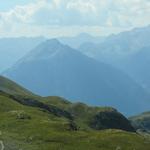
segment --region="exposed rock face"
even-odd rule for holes
[[[90,123],[91,127],[98,130],[107,129],[119,129],[129,131],[135,131],[135,130],[130,123],[128,119],[126,119],[123,115],[116,111],[103,111],[101,112],[100,112],[96,115],[94,117]]]

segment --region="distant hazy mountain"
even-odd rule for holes
[[[4,74],[9,77],[31,91],[44,96],[51,95],[55,95],[64,97],[76,101],[80,100],[89,104],[95,105],[112,106],[118,108],[122,112],[126,114],[133,114],[139,112],[144,111],[149,108],[150,104],[150,96],[137,84],[124,73],[108,65],[99,62],[95,60],[84,55],[76,50],[73,49],[68,46],[62,44],[56,40],[48,40],[38,46],[34,49],[9,70]]]
[[[150,91],[150,71],[149,67],[150,61],[150,45],[149,47],[145,47],[141,49],[136,53],[132,55],[128,58],[123,61],[122,63],[122,67],[124,71],[125,71],[138,82],[145,88],[149,91]]]
[[[28,52],[32,49],[39,44],[39,43],[44,41],[44,38],[40,37],[32,38],[19,37],[21,38],[1,38],[0,41],[0,71],[1,73],[4,69],[5,70],[11,66]]]
[[[147,26],[147,27],[135,29],[130,31],[121,33],[116,35],[113,35],[107,38],[106,38],[104,42],[99,44],[89,43],[82,44],[79,49],[82,52],[87,55],[105,63],[107,63],[119,68],[126,72],[130,76],[139,83],[145,88],[147,88],[150,92],[150,72],[148,68],[149,68],[150,60],[150,26]]]
[[[87,33],[82,33],[77,36],[73,37],[64,37],[58,38],[60,42],[63,42],[61,43],[66,44],[73,48],[77,48],[84,43],[92,42],[95,43],[99,43],[104,41],[105,37],[101,36],[93,36]]]
[[[47,40],[43,37],[36,37],[32,38],[24,37],[19,37],[17,38],[1,38],[0,41],[0,73],[10,67],[14,64],[21,58],[25,55],[32,49],[34,48],[39,44],[45,40]],[[94,42],[94,43],[98,42],[103,41],[104,37],[95,37],[85,33],[81,33],[81,34],[75,37],[63,37],[59,39],[63,42],[63,43],[71,46],[72,47],[80,47],[78,46],[86,42]]]
[[[112,35],[106,38],[103,42],[99,44],[89,43],[85,43],[80,46],[79,49],[81,51],[89,56],[93,57],[98,60],[103,61],[107,63],[114,63],[115,65],[119,65],[118,62],[119,61],[137,52],[142,48],[145,47],[150,46],[150,26],[146,26],[148,27],[134,29],[130,31],[119,33],[121,34]]]

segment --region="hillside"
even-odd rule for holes
[[[2,76],[0,76],[0,91],[2,91],[6,93],[20,95],[33,95],[31,92],[26,89],[21,87],[21,86],[10,80]]]
[[[132,124],[135,128],[135,129],[139,130],[137,129],[145,131],[150,131],[150,112],[145,112],[136,116],[134,116],[130,118],[128,119],[130,119]]]
[[[31,51],[29,54],[24,57],[15,65],[9,70],[3,74],[13,80],[22,85],[26,88],[37,94],[44,96],[54,95],[64,97],[73,101],[81,100],[86,103],[92,105],[111,106],[116,108],[125,114],[133,114],[147,110],[150,103],[150,97],[148,93],[128,76],[119,70],[114,68],[111,66],[97,61],[84,55],[68,46],[62,44],[55,39],[44,42]]]
[[[47,97],[49,98],[45,98],[44,102],[48,105],[50,104],[50,105],[52,104],[61,109],[64,109],[70,113],[74,118],[74,122],[78,125],[78,129],[83,130],[95,129],[98,130],[107,129],[111,128],[112,129],[114,128],[121,129],[129,131],[134,131],[133,127],[131,127],[131,125],[125,117],[116,110],[114,108],[106,107],[91,107],[83,103],[77,102],[79,103],[71,103],[68,101],[58,97]]]
[[[120,126],[117,126],[118,121],[116,123],[114,119],[115,125],[115,127],[106,125],[104,121],[100,123],[105,126],[106,129],[112,128],[121,129],[129,131],[134,131],[134,130],[127,119],[116,110],[112,108],[90,107],[84,104],[80,103],[76,103],[74,104],[70,102],[59,97],[43,97],[31,95],[30,92],[26,91],[25,89],[13,82],[8,79],[2,77],[0,77],[4,79],[2,85],[0,81],[0,86],[5,88],[1,88],[0,93],[1,96],[10,99],[14,102],[14,101],[20,104],[21,105],[33,107],[42,109],[49,113],[51,113],[54,115],[68,119],[71,121],[73,121],[77,128],[78,127],[80,126],[80,123],[84,125],[83,129],[86,129],[86,127],[89,129],[97,129],[93,126],[94,122],[94,118],[98,115],[103,112],[106,117],[106,119],[111,119],[111,115],[115,114],[116,119],[119,115],[120,120],[119,122],[124,124],[120,124]],[[14,92],[11,90],[5,90],[11,88],[9,87],[13,87],[15,88]],[[7,108],[6,104],[3,109]],[[79,123],[78,120],[83,120]],[[7,84],[8,82],[12,84]],[[110,114],[107,116],[108,112]],[[84,117],[84,119],[81,118]],[[111,121],[112,120],[108,121],[111,122]],[[104,128],[99,128],[102,129]]]
[[[104,130],[99,131],[91,128],[81,128],[77,127],[82,123],[75,120],[79,117],[80,119],[85,118],[91,118],[91,114],[95,114],[99,112],[110,112],[114,111],[115,113],[121,115],[118,121],[118,117],[108,121],[113,121],[119,124],[123,123],[120,119],[124,119],[127,124],[126,129],[128,129],[129,121],[114,109],[112,108],[93,108],[88,106],[84,104],[73,104],[61,98],[57,97],[48,97],[41,99],[41,97],[37,100],[21,96],[17,97],[1,91],[0,94],[0,119],[1,117],[0,126],[0,146],[4,146],[5,150],[10,150],[22,149],[26,150],[30,149],[35,150],[47,150],[51,149],[56,150],[61,148],[63,150],[75,150],[92,149],[97,150],[102,147],[105,150],[110,150],[118,148],[126,149],[130,149],[132,148],[138,150],[144,149],[145,150],[149,150],[150,143],[148,139],[144,138],[144,137],[133,132],[127,132],[122,130],[110,129],[106,126],[106,129],[110,130]],[[73,118],[69,118],[61,113],[57,114],[54,112],[67,112],[73,114]],[[87,114],[83,111],[82,115],[80,113],[82,108],[88,109]],[[102,125],[107,125],[108,118],[107,118],[105,122],[100,122],[104,124]],[[103,119],[103,117],[98,117],[99,120]],[[54,107],[56,111],[51,111]],[[124,128],[125,124],[126,123],[122,124]],[[112,118],[110,116],[110,115],[106,117]],[[45,106],[47,107],[40,107]],[[131,127],[130,128],[134,131]]]

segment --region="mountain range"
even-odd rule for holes
[[[149,82],[149,72],[148,67],[149,69],[150,55],[150,26],[146,26],[148,27],[139,28],[124,32],[120,33],[121,34],[112,35],[106,38],[105,38],[104,42],[101,42],[96,44],[92,42],[85,43],[81,45],[78,49],[83,53],[99,61],[101,61],[105,63],[113,65],[115,67],[120,69],[126,73],[149,92],[150,92]]]
[[[149,79],[150,75],[149,66],[148,66],[150,63],[150,46],[146,47],[144,47],[137,52],[138,53],[133,54],[129,57],[125,59],[122,63],[122,70],[127,73],[136,81],[146,89],[150,92],[150,81]]]
[[[84,150],[97,150],[101,149],[106,150],[149,150],[150,146],[150,82],[149,78],[150,48],[150,26],[142,28],[136,29],[107,37],[94,37],[84,33],[74,37],[64,37],[56,39],[47,40],[41,37],[36,38],[6,38],[0,39],[0,72],[3,72],[3,76],[0,75],[0,149],[5,150]]]
[[[104,64],[84,55],[78,51],[73,49],[66,45],[61,44],[57,39],[51,39],[53,40],[48,40],[42,43],[35,48],[24,57],[18,61],[18,63],[4,73],[4,75],[15,81],[35,93],[43,96],[47,96],[51,95],[64,97],[73,101],[81,100],[91,105],[111,106],[116,108],[125,114],[133,114],[142,112],[149,109],[150,103],[149,99],[150,99],[149,93],[148,93],[139,85],[126,74],[110,65]]]
[[[81,45],[85,43],[91,42],[96,43],[100,43],[104,41],[106,37],[104,36],[93,36],[87,33],[80,33],[79,35],[71,37],[58,37],[57,39],[62,43],[76,49]]]
[[[106,37],[104,41],[99,43],[90,42],[82,44],[80,46],[78,49],[89,56],[94,57],[95,59],[109,63],[112,63],[116,61],[117,64],[118,60],[121,60],[135,53],[140,51],[143,47],[147,47],[150,46],[150,26],[146,26],[148,27],[138,28],[129,31],[118,33],[120,34],[114,34],[110,36]]]
[[[47,38],[45,37],[10,37],[6,38],[0,38],[0,73],[9,68],[13,65],[21,58],[25,55],[31,50],[41,43],[42,42],[48,39],[48,36]],[[63,43],[71,46],[72,47],[76,48],[80,46],[82,44],[86,42],[93,41],[91,42],[97,43],[104,40],[105,38],[106,37],[91,36],[90,34],[84,33],[82,33],[78,35],[73,37],[58,37],[59,40]]]

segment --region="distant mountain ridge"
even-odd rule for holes
[[[150,61],[150,46],[146,47],[144,47],[141,49],[136,53],[132,55],[126,59],[122,62],[122,69],[126,72],[134,79],[146,89],[150,92],[150,79],[149,81],[150,75],[149,67]]]
[[[9,68],[16,63],[16,62],[39,44],[43,42],[49,38],[43,37],[9,37],[7,38],[0,38],[0,73]],[[106,38],[105,37],[101,37],[91,36],[90,34],[84,33],[82,33],[78,35],[73,37],[57,37],[61,42],[70,46],[74,48],[74,47],[76,48],[80,46],[78,45],[84,44],[82,43],[92,41],[95,42],[93,43],[102,41]]]
[[[36,46],[45,40],[45,38],[43,37],[19,37],[17,38],[0,38],[0,73],[5,70],[12,66],[14,64],[27,53]]]
[[[115,107],[126,114],[133,114],[144,110],[149,108],[150,98],[149,94],[135,82],[125,74],[117,69],[116,69],[111,66],[94,60],[73,49],[66,45],[61,44],[58,40],[54,39],[42,43],[34,49],[9,70],[4,74],[31,91],[44,96],[53,95],[61,96],[74,101],[81,100],[86,103],[94,105],[111,106]]]
[[[80,51],[88,55],[89,56],[91,56],[98,60],[103,61],[108,63],[112,63],[116,61],[116,64],[118,60],[124,59],[124,57],[126,57],[139,51],[141,48],[150,46],[150,24],[149,26],[141,28],[137,28],[129,31],[119,33],[119,34],[109,36],[106,38],[105,38],[104,42],[100,42],[99,44],[92,43],[88,43],[88,47],[86,44],[87,43],[82,44],[79,48]]]
[[[104,41],[106,37],[102,36],[93,36],[87,33],[80,33],[79,35],[72,37],[58,37],[58,39],[61,43],[66,44],[71,47],[77,49],[81,44],[89,42],[99,43]]]
[[[126,73],[133,78],[136,82],[142,86],[149,92],[150,92],[150,87],[149,76],[150,74],[148,68],[149,68],[150,56],[150,24],[149,26],[141,28],[134,29],[129,31],[107,37],[104,42],[98,44],[92,43],[85,43],[80,46],[79,49],[81,52],[99,61],[101,61],[105,63],[110,64],[120,69]]]

